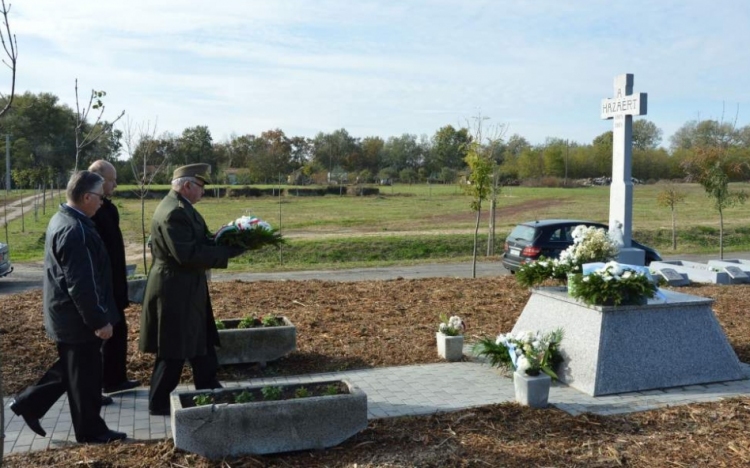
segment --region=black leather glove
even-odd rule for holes
[[[233,258],[238,256],[244,253],[245,249],[241,247],[231,246],[227,246],[226,249],[228,254],[228,258]]]

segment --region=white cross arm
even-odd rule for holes
[[[639,93],[617,98],[603,99],[601,106],[601,119],[611,119],[619,115],[646,115],[647,111],[647,93]]]

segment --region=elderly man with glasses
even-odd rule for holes
[[[125,439],[127,434],[110,430],[101,416],[102,360],[101,351],[102,341],[111,338],[113,327],[120,320],[113,295],[110,259],[91,219],[102,205],[104,179],[99,175],[89,171],[80,171],[73,175],[67,185],[66,194],[67,201],[50,220],[45,237],[43,292],[44,323],[47,333],[57,343],[58,359],[39,381],[18,394],[10,407],[33,431],[42,436],[47,435],[39,421],[63,394],[67,393],[76,441],[84,443],[105,443]]]
[[[207,236],[208,229],[203,218],[193,206],[202,199],[205,184],[209,182],[210,165],[205,164],[193,164],[177,168],[173,173],[172,188],[156,209],[151,224],[151,240],[153,263],[149,272],[141,317],[140,336],[140,351],[157,354],[150,383],[149,408],[151,415],[170,415],[169,395],[178,385],[185,360],[190,360],[196,389],[221,388],[216,376],[218,365],[215,349],[219,341],[208,290],[206,270],[213,268],[227,268],[228,259],[243,253],[242,249],[214,245]]]
[[[118,208],[111,199],[117,186],[117,171],[113,164],[104,160],[97,160],[89,166],[88,170],[100,175],[104,180],[102,187],[104,196],[101,207],[92,218],[109,256],[112,270],[113,294],[119,318],[118,324],[114,325],[112,337],[104,342],[102,349],[103,361],[103,389],[105,393],[112,393],[135,389],[141,384],[138,380],[128,380],[126,371],[127,359],[127,348],[128,326],[124,311],[129,306],[125,248],[123,236],[120,227],[120,216]],[[103,404],[112,402],[112,398],[108,396],[103,396]]]

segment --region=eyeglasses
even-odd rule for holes
[[[104,198],[104,195],[96,192],[86,192],[86,193],[98,196],[101,202]]]

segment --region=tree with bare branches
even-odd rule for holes
[[[168,156],[158,154],[159,141],[156,137],[157,123],[152,126],[150,122],[134,125],[131,120],[127,119],[124,126],[123,133],[124,144],[129,157],[130,164],[137,187],[133,192],[139,197],[141,204],[141,219],[144,273],[148,274],[147,251],[147,237],[145,214],[145,201],[149,194],[150,188],[156,176],[167,164]],[[139,168],[138,161],[143,162]]]
[[[0,118],[11,108],[15,94],[15,88],[18,52],[16,35],[11,32],[10,23],[8,17],[11,6],[10,2],[6,5],[5,0],[0,0],[0,4],[3,23],[0,29],[0,41],[6,54],[7,58],[3,58],[3,63],[10,69],[10,93],[6,94],[0,92],[0,97],[5,103],[4,107],[0,110]],[[0,407],[0,466],[2,465],[5,434],[4,427],[5,429],[4,405]],[[0,371],[0,401],[2,401],[2,374]],[[10,184],[6,183],[5,200],[7,206],[7,197]],[[11,176],[7,167],[8,174],[6,176],[6,182],[7,182]],[[6,214],[5,225],[7,230],[7,216]]]
[[[6,104],[0,112],[0,117],[4,115],[11,107],[15,93],[16,69],[17,59],[18,53],[16,35],[11,33],[10,24],[8,20],[8,15],[10,11],[11,4],[6,5],[5,0],[1,0],[0,4],[2,8],[1,12],[3,17],[3,29],[0,33],[0,41],[7,57],[7,61],[4,57],[3,62],[9,69],[11,76],[11,89],[8,95],[0,92],[0,97]]]
[[[676,205],[684,201],[686,197],[686,194],[678,188],[676,184],[670,182],[664,186],[664,187],[657,195],[657,203],[661,206],[670,208],[671,213],[672,239],[672,250],[676,250],[677,245],[676,232]]]
[[[75,129],[76,143],[76,150],[74,172],[77,171],[81,153],[84,148],[97,141],[112,130],[114,124],[124,116],[125,112],[124,110],[111,122],[103,121],[102,118],[106,107],[102,99],[106,96],[106,91],[96,90],[92,89],[87,106],[82,109],[79,103],[78,81],[76,78],[75,83],[76,113],[76,125]],[[87,128],[87,121],[91,110],[99,112],[92,125]]]
[[[477,212],[475,228],[472,261],[472,277],[476,279],[476,261],[478,246],[478,233],[483,201],[491,196],[491,232],[488,237],[494,240],[494,211],[499,188],[496,184],[497,165],[493,157],[494,150],[502,139],[505,131],[505,125],[497,125],[484,129],[484,120],[489,119],[478,114],[474,119],[474,124],[467,122],[473,130],[472,139],[467,146],[466,155],[464,159],[470,170],[465,191],[472,197],[471,208]],[[487,144],[483,145],[484,140]]]

